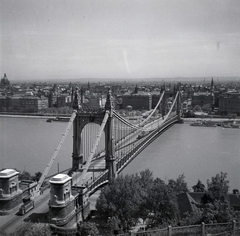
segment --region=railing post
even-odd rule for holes
[[[232,222],[232,226],[233,234],[236,229],[236,221],[234,219]]]
[[[168,236],[172,236],[172,228],[170,224],[168,227]]]
[[[205,236],[205,223],[203,221],[201,224],[201,232],[202,236]]]

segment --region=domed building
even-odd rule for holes
[[[129,109],[131,105],[131,109],[133,110],[151,110],[152,108],[152,97],[150,93],[148,92],[143,91],[139,91],[137,86],[136,86],[133,92],[126,92],[126,93],[122,95],[122,109]]]
[[[6,75],[6,73],[4,73],[4,77],[2,78],[1,79],[0,87],[3,88],[9,87],[10,85],[10,83]]]

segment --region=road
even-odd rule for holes
[[[9,215],[4,216],[0,216],[0,233],[6,232],[7,233],[11,233],[15,231],[16,227],[27,221],[36,222],[47,222],[48,208],[48,202],[50,195],[50,190],[48,189],[46,190],[45,190],[43,194],[38,196],[35,200],[35,207],[24,215],[23,216],[19,215],[18,214],[18,208],[16,211]]]

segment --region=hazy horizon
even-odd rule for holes
[[[240,77],[174,77],[172,78],[139,78],[130,78],[132,79],[121,78],[69,78],[54,79],[46,80],[36,80],[32,79],[26,80],[10,80],[11,84],[33,83],[41,83],[52,84],[50,83],[65,84],[71,83],[75,84],[78,83],[82,84],[86,84],[90,83],[95,84],[97,83],[102,84],[106,83],[107,84],[112,83],[112,84],[116,83],[137,84],[154,83],[158,84],[165,83],[175,83],[173,82],[179,83],[177,82],[186,83],[203,83],[208,84],[206,83],[211,83],[212,78],[213,78],[215,84],[218,83],[239,82],[240,82]]]
[[[229,77],[238,79],[240,75],[240,0],[183,0],[179,1],[175,0],[104,0],[100,1],[94,0],[40,0],[1,0],[0,5],[1,22],[0,26],[1,34],[1,45],[0,76],[6,73],[9,79],[13,81],[96,80],[145,80],[183,78],[224,78]]]

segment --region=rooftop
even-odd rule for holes
[[[66,174],[58,174],[56,175],[55,176],[51,178],[49,182],[52,183],[61,184],[65,183],[71,179],[73,178],[71,177]]]
[[[0,171],[0,178],[9,178],[13,176],[18,174],[20,172],[15,171],[17,170],[11,169],[7,169]]]

